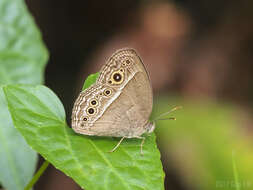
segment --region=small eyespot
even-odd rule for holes
[[[88,108],[87,112],[89,113],[87,114],[93,115],[95,113],[95,109],[93,108]]]
[[[125,70],[121,69],[119,70],[122,72]]]
[[[129,66],[132,62],[132,60],[130,59],[125,59],[122,64],[124,66]]]
[[[85,118],[84,116],[83,121],[87,121],[88,120],[86,116]]]
[[[112,92],[112,91],[108,89],[104,91],[104,95],[106,96],[110,96]]]
[[[85,126],[82,122],[81,125],[81,127],[84,127]]]
[[[109,82],[111,85],[112,81],[111,80],[107,82]]]
[[[94,99],[90,101],[90,105],[92,106],[96,106],[98,103],[96,99]]]
[[[132,62],[128,59],[125,61],[127,65],[128,65]]]
[[[96,105],[98,103],[96,102],[98,101],[95,100],[91,101],[92,106],[93,105]]]

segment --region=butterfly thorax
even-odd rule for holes
[[[152,133],[154,131],[155,127],[155,123],[153,122],[149,122],[145,125],[144,129],[145,128],[146,133]]]

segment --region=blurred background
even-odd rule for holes
[[[90,74],[98,71],[108,58],[115,50],[125,47],[132,47],[138,51],[149,71],[154,91],[154,117],[178,105],[184,107],[170,115],[177,117],[176,121],[169,120],[157,122],[156,134],[166,175],[165,183],[166,189],[183,190],[193,190],[236,189],[233,164],[236,165],[240,188],[249,190],[253,189],[253,134],[252,118],[253,92],[252,84],[253,78],[253,22],[253,2],[249,0],[235,1],[215,0],[211,1],[207,0],[198,1],[186,0],[165,1],[155,0],[129,0],[121,1],[113,0],[101,1],[95,0],[77,1],[63,0],[59,1],[45,0],[26,0],[27,5],[35,20],[42,32],[43,38],[50,52],[50,60],[46,70],[46,83],[60,98],[64,104],[67,114],[67,119],[71,117],[73,103],[80,91],[85,78]],[[57,190],[81,189],[72,180],[56,169],[51,165],[35,186],[34,190]]]

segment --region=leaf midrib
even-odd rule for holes
[[[102,151],[92,142],[93,141],[89,139],[88,141],[90,142],[90,143],[95,149],[98,153],[103,159],[108,166],[110,166],[113,172],[117,177],[118,175],[118,178],[122,181],[122,185],[123,184],[128,188],[126,189],[130,189],[129,185],[125,183],[124,179],[122,179],[122,178],[115,170],[115,169],[109,160],[104,156]]]
[[[76,162],[79,166],[79,171],[85,179],[86,177],[84,170],[84,169],[78,158],[73,151],[73,150],[70,138],[68,134],[66,129],[66,125],[64,124],[63,128],[64,132],[67,142],[68,148],[69,146],[69,152],[70,150],[71,154]]]

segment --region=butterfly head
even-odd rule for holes
[[[148,133],[152,133],[154,131],[155,127],[155,123],[153,122],[148,122],[146,126],[145,127],[146,132]]]

